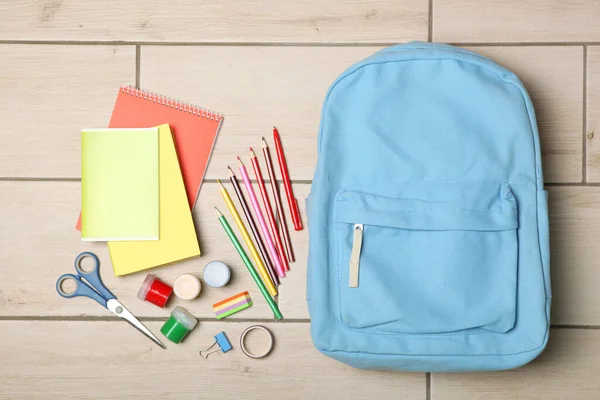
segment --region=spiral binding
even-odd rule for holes
[[[142,89],[136,88],[132,86],[121,86],[121,92],[138,97],[139,98],[150,101],[184,112],[199,116],[203,118],[210,119],[214,121],[220,122],[223,117],[223,115],[219,113],[200,107],[183,102]]]

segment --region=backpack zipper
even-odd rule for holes
[[[349,271],[349,285],[352,289],[358,287],[359,283],[359,278],[360,256],[362,245],[363,237],[363,233],[364,229],[363,224],[355,224],[353,230],[353,243],[351,253]]]

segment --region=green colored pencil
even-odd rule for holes
[[[219,221],[225,230],[230,239],[254,280],[268,304],[274,313],[277,320],[282,319],[282,315],[277,305],[271,297],[265,286],[240,243],[227,221],[220,211],[215,206],[215,208]]]

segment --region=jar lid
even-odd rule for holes
[[[138,291],[137,296],[139,299],[144,301],[146,298],[146,296],[150,289],[153,283],[156,278],[156,276],[152,274],[148,274],[144,280],[139,290]]]
[[[177,320],[181,324],[189,330],[194,329],[198,322],[196,318],[193,315],[183,308],[179,306],[176,306],[171,313],[171,316]]]
[[[183,300],[192,300],[196,298],[200,294],[201,290],[201,285],[200,281],[196,276],[189,274],[181,274],[175,281],[173,287],[174,292],[177,297]]]
[[[229,281],[231,276],[231,272],[229,267],[224,263],[220,261],[211,261],[204,267],[203,272],[203,278],[206,283],[210,286],[215,287],[221,287],[226,285]]]

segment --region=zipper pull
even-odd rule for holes
[[[353,243],[352,247],[350,260],[349,281],[349,285],[352,289],[358,287],[359,283],[359,277],[360,255],[362,246],[363,236],[363,224],[355,224],[353,231]]]

